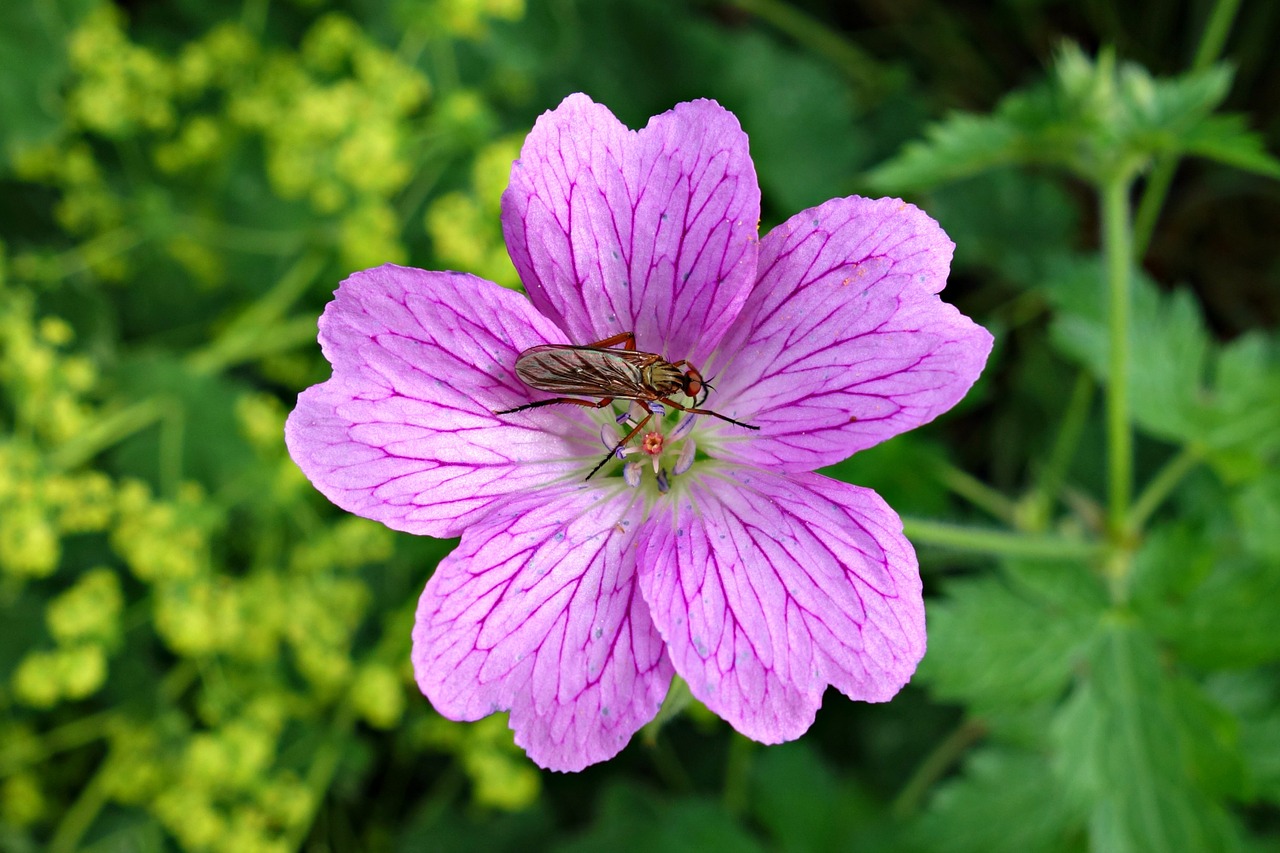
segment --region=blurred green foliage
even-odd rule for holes
[[[307,0],[218,4],[61,0],[0,11],[0,507],[0,850],[291,850],[295,849],[1108,851],[1271,849],[1280,836],[1280,378],[1277,190],[1275,69],[1266,65],[1280,21],[1270,4],[1199,3],[1175,16],[1155,1],[1112,10],[1049,0],[974,7],[924,1],[907,17],[876,3],[635,0],[408,0],[328,6]],[[532,119],[573,90],[585,90],[634,127],[683,98],[715,97],[737,113],[751,137],[768,225],[835,194],[893,192],[921,200],[958,243],[949,297],[998,334],[991,367],[965,403],[941,422],[850,459],[828,473],[876,488],[907,518],[929,585],[930,650],[912,687],[885,707],[832,699],[805,741],[766,749],[742,740],[695,705],[642,735],[615,761],[571,777],[540,773],[515,746],[501,716],[462,726],[439,718],[415,690],[407,660],[415,597],[449,543],[403,536],[329,507],[285,455],[281,425],[297,391],[328,374],[315,343],[315,317],[347,271],[387,261],[465,270],[518,287],[501,239],[497,200]],[[1129,473],[1114,452],[1133,436]],[[1117,281],[1129,316],[1115,324]]]

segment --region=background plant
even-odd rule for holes
[[[547,0],[401,0],[388,4],[127,4],[64,0],[0,10],[2,229],[0,291],[0,847],[7,849],[497,849],[1232,850],[1274,845],[1280,796],[1280,596],[1280,402],[1277,161],[1279,69],[1265,63],[1280,27],[1273,4],[1130,5],[1119,11],[1054,2],[967,8],[924,2],[902,19],[878,4]],[[454,544],[407,537],[332,510],[284,456],[281,423],[296,391],[326,375],[313,338],[319,309],[347,271],[386,261],[471,271],[515,287],[496,216],[510,161],[535,115],[581,88],[634,125],[688,97],[714,96],[738,114],[751,137],[769,224],[837,193],[907,194],[939,218],[959,247],[948,297],[998,333],[991,367],[960,413],[839,465],[830,474],[876,488],[906,515],[930,588],[930,651],[913,686],[887,707],[832,702],[803,742],[760,749],[694,707],[653,727],[616,761],[571,777],[541,774],[514,748],[501,718],[460,726],[437,718],[413,687],[406,662],[413,605],[432,566]]]

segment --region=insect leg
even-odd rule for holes
[[[624,332],[589,344],[586,346],[601,348],[614,346],[620,343],[624,343],[624,350],[634,351],[636,349],[634,332]]]
[[[653,412],[650,412],[616,445],[612,448],[609,452],[592,470],[585,479],[588,480],[604,466],[618,451],[622,447],[636,435],[649,421],[653,416]]]
[[[546,400],[537,401],[506,410],[493,411],[493,414],[508,414],[555,404],[571,404],[596,409],[605,407],[613,402],[613,397],[602,398],[598,401],[590,401],[565,397],[559,397]]]
[[[673,407],[678,410],[689,413],[707,415],[713,416],[730,423],[746,428],[754,430],[760,430],[758,426],[749,424],[730,418],[715,411],[693,407],[687,407],[674,402],[667,398],[659,398],[659,402]]]

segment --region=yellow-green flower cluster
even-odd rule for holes
[[[83,574],[77,583],[52,601],[44,613],[47,627],[57,646],[51,650],[38,649],[30,652],[22,659],[14,675],[14,693],[26,704],[37,707],[50,707],[62,700],[72,701],[82,699],[98,691],[106,681],[109,653],[119,645],[121,630],[120,619],[123,606],[123,598],[118,575],[109,568],[100,567]]]
[[[229,93],[229,114],[238,125],[261,135],[265,144],[267,174],[275,191],[285,199],[306,199],[319,214],[343,213],[338,237],[348,265],[365,266],[387,261],[405,261],[406,253],[399,241],[399,222],[390,200],[408,184],[416,167],[414,120],[420,117],[430,95],[430,85],[422,73],[368,38],[350,18],[332,13],[319,19],[305,36],[298,53],[277,53],[264,58],[258,84]]]
[[[170,726],[146,726],[120,717],[111,725],[109,756],[101,776],[108,797],[123,804],[146,807],[185,849],[219,851],[285,851],[296,849],[296,839],[303,834],[317,803],[314,795],[292,770],[279,768],[277,750],[283,719],[273,714],[262,715],[260,703],[223,725],[197,732],[176,731],[182,721],[169,719]]]
[[[470,190],[447,193],[431,204],[425,216],[425,225],[437,256],[446,267],[468,271],[508,287],[519,287],[519,279],[507,253],[500,225],[500,201],[510,176],[511,164],[519,155],[521,138],[508,137],[485,146],[476,157],[472,169]]]
[[[288,10],[289,15],[319,15],[296,44],[266,43],[251,15],[214,26],[186,43],[149,42],[112,3],[95,3],[69,36],[60,123],[42,143],[9,148],[15,178],[51,188],[52,234],[25,242],[10,263],[0,244],[0,582],[6,606],[29,615],[0,686],[15,721],[0,721],[0,823],[32,829],[37,848],[77,802],[146,814],[184,850],[297,850],[338,768],[340,754],[376,730],[415,725],[419,744],[457,756],[482,806],[517,810],[536,800],[540,780],[498,719],[475,728],[442,721],[418,700],[407,663],[413,603],[385,578],[406,576],[403,538],[363,518],[330,516],[283,450],[281,386],[299,387],[315,375],[317,356],[286,345],[243,357],[203,338],[242,316],[301,341],[297,303],[334,274],[335,258],[347,268],[407,259],[405,221],[416,222],[425,203],[430,241],[446,263],[516,286],[498,223],[498,204],[519,140],[490,141],[499,123],[485,98],[442,74],[438,93],[414,63],[428,45],[434,67],[448,68],[449,39],[480,36],[490,21],[521,15],[522,0],[422,0],[423,15],[392,51],[344,15]],[[181,389],[125,394],[142,347],[150,361],[231,401],[240,433],[225,444],[249,456],[211,474],[194,407]],[[447,166],[477,150],[465,189],[431,204],[431,192]],[[49,772],[44,763],[89,749],[95,782]],[[173,320],[149,301],[163,290],[165,307],[187,297],[214,310]],[[84,304],[106,308],[104,323],[82,324]],[[129,284],[104,296],[91,290],[102,280]],[[297,286],[275,287],[293,267],[302,269]],[[235,216],[266,209],[254,225]],[[414,564],[415,587],[430,566]],[[406,237],[424,242],[416,225]]]
[[[0,383],[12,408],[14,432],[34,440],[55,445],[69,440],[88,427],[90,410],[84,398],[97,382],[97,371],[90,359],[66,350],[74,337],[73,329],[60,318],[48,316],[36,320],[34,295],[25,289],[0,283]]]
[[[492,808],[514,811],[526,808],[536,800],[541,790],[541,777],[513,743],[505,714],[494,714],[476,722],[461,726],[439,718],[424,719],[413,729],[414,741],[425,748],[440,749],[457,754],[473,785],[473,797],[478,804]]]
[[[460,37],[474,39],[482,38],[488,31],[489,23],[494,20],[516,20],[524,16],[525,0],[432,0],[423,6],[419,13],[434,19],[442,28]]]

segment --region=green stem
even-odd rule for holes
[[[739,818],[748,813],[749,803],[751,765],[756,746],[755,742],[735,733],[731,737],[726,764],[722,803],[730,815]]]
[[[1041,472],[1036,487],[1034,501],[1034,517],[1037,528],[1047,520],[1054,503],[1079,444],[1091,405],[1094,392],[1094,382],[1087,370],[1081,370],[1078,375],[1047,464]]]
[[[79,848],[81,839],[91,826],[107,802],[105,763],[103,763],[84,787],[75,801],[62,815],[47,849],[52,853],[69,853]]]
[[[878,63],[854,44],[825,26],[822,22],[791,5],[777,0],[729,0],[730,4],[763,20],[813,52],[826,58],[840,68],[852,79],[860,84],[864,93],[881,91],[886,87],[885,76]]]
[[[980,553],[1003,557],[1022,558],[1088,560],[1100,554],[1102,545],[1092,542],[1055,536],[1022,534],[990,529],[980,529],[914,518],[903,518],[904,533],[916,544],[959,551]]]
[[[133,250],[145,242],[145,237],[134,229],[127,227],[120,227],[93,237],[82,244],[59,255],[50,262],[50,270],[56,270],[56,275],[50,277],[50,281],[64,279],[89,269],[97,264]]]
[[[287,350],[315,337],[315,321],[312,317],[298,318],[281,324],[280,319],[316,279],[325,265],[325,255],[319,251],[311,251],[299,258],[273,287],[252,303],[238,316],[209,344],[189,357],[188,364],[196,373],[212,374],[238,363],[273,352]]]
[[[107,710],[83,717],[74,719],[47,732],[40,738],[38,750],[28,753],[24,753],[12,764],[0,762],[0,777],[10,774],[20,766],[47,762],[54,755],[84,746],[104,738],[107,732],[108,724],[115,718],[117,711]]]
[[[1015,523],[1017,512],[1016,504],[1004,494],[968,473],[947,463],[940,463],[937,469],[938,480],[948,489],[999,520],[1011,525]]]
[[[274,255],[286,255],[297,251],[310,233],[302,229],[280,230],[269,230],[229,223],[193,215],[179,215],[176,222],[197,240],[211,246],[249,254]]]
[[[1127,529],[1133,533],[1139,532],[1145,525],[1151,516],[1185,477],[1202,462],[1203,456],[1201,449],[1195,446],[1189,446],[1184,448],[1164,465],[1150,481],[1134,503],[1128,518]]]
[[[1131,498],[1133,481],[1133,443],[1129,405],[1130,318],[1132,249],[1128,171],[1117,170],[1102,186],[1102,237],[1106,268],[1105,272],[1109,299],[1109,358],[1106,397],[1107,406],[1106,427],[1108,454],[1108,524],[1112,536],[1122,536]]]
[[[986,735],[987,727],[979,721],[971,720],[963,723],[934,748],[921,764],[891,805],[891,813],[897,820],[904,820],[914,815],[928,791],[971,746]]]
[[[1134,258],[1141,259],[1147,250],[1159,213],[1162,208],[1180,158],[1176,155],[1166,155],[1158,158],[1148,178],[1135,219]],[[1219,57],[1232,27],[1241,0],[1218,0],[1207,23],[1191,67],[1192,72],[1205,69]]]
[[[305,778],[304,783],[311,793],[311,800],[317,810],[324,804],[342,757],[344,741],[348,738],[355,724],[355,714],[349,704],[343,704],[337,710],[326,735],[313,754]],[[285,833],[286,849],[301,849],[306,836],[314,822],[314,811],[312,818],[286,828]]]
[[[106,449],[175,413],[175,405],[167,399],[152,397],[128,406],[100,419],[52,452],[48,458],[49,466],[55,470],[64,471],[77,467]]]

